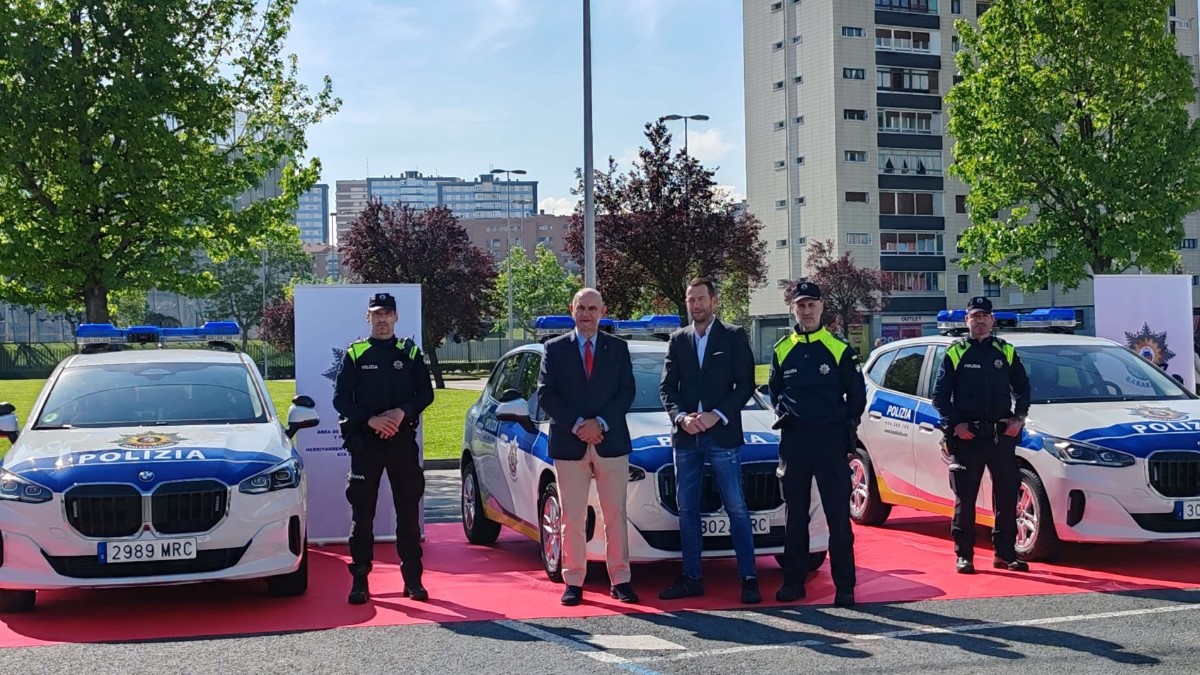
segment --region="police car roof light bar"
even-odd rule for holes
[[[137,344],[177,342],[206,342],[215,347],[227,348],[232,347],[232,341],[241,335],[240,325],[232,321],[206,322],[203,326],[197,327],[162,328],[157,326],[134,326],[124,329],[117,328],[111,324],[81,324],[76,333],[77,342],[82,346],[88,347],[85,351],[103,351],[106,346],[126,344]]]
[[[599,325],[600,330],[626,339],[664,339],[672,331],[680,327],[680,318],[672,315],[647,315],[640,319],[616,319],[605,318],[600,320]],[[539,342],[544,342],[553,337],[569,332],[575,328],[574,320],[571,316],[556,315],[554,316],[540,316],[535,321],[535,333]]]
[[[1072,332],[1077,327],[1076,312],[1071,308],[1040,308],[1027,313],[1003,310],[993,312],[996,328],[1002,328],[1027,331],[1058,332]],[[967,311],[961,310],[939,310],[937,317],[938,330],[944,334],[962,333],[968,330],[966,321]]]

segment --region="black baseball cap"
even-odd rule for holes
[[[789,300],[789,304],[801,299],[810,298],[816,300],[821,300],[821,289],[815,283],[809,282],[802,282],[794,286]]]
[[[380,292],[372,295],[369,301],[369,311],[380,309],[386,309],[395,312],[397,307],[395,300],[391,294],[384,292]]]
[[[966,309],[968,315],[978,312],[984,312],[991,313],[993,310],[993,306],[991,301],[985,297],[979,296],[975,296],[968,301]]]

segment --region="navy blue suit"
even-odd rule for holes
[[[553,459],[578,460],[584,457],[587,445],[572,432],[578,419],[602,418],[607,426],[603,440],[596,448],[596,453],[602,457],[617,457],[630,454],[632,447],[626,416],[637,394],[628,347],[623,340],[600,332],[596,337],[591,379],[586,376],[575,331],[547,341],[537,387],[539,405],[550,417],[549,454]]]

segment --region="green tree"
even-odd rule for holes
[[[500,264],[498,269],[496,297],[499,305],[496,309],[497,324],[507,328],[507,304],[510,269],[512,282],[514,322],[527,330],[532,330],[538,316],[567,313],[572,297],[582,286],[580,278],[564,269],[553,252],[543,244],[538,243],[533,260],[528,258],[523,247],[512,247],[507,259]]]
[[[199,297],[214,290],[216,281],[203,260],[221,261],[246,251],[254,241],[288,227],[300,192],[314,184],[320,162],[296,163],[306,148],[305,130],[340,107],[327,78],[315,94],[298,81],[296,57],[281,55],[296,0],[155,0],[18,0],[0,5],[0,163],[0,297],[16,302],[43,304],[54,311],[83,307],[89,322],[110,321],[110,293],[158,288]],[[280,195],[243,205],[238,198],[261,185],[265,176],[281,167]]]
[[[1200,127],[1189,118],[1188,107],[1195,99],[1193,68],[1176,50],[1176,38],[1166,30],[1168,0],[998,0],[980,17],[978,29],[961,20],[956,23],[964,48],[956,59],[964,80],[948,93],[949,132],[956,140],[952,173],[969,184],[968,211],[973,225],[962,238],[962,267],[982,266],[991,278],[1032,292],[1047,283],[1075,289],[1086,277],[1138,268],[1156,272],[1170,271],[1177,262],[1184,216],[1200,207]]]
[[[748,327],[751,321],[749,313],[750,285],[744,274],[735,273],[719,281],[717,285],[719,301],[718,310],[718,316],[723,322]],[[690,319],[685,317],[685,321]]]
[[[211,265],[209,270],[218,283],[218,291],[208,296],[209,306],[207,315],[237,321],[242,328],[242,350],[247,348],[250,330],[260,325],[264,308],[285,297],[285,288],[295,281],[306,281],[312,278],[312,257],[303,251],[297,230],[293,226],[287,238],[273,238],[257,251],[229,258],[225,261]]]

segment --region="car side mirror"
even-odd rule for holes
[[[502,403],[518,400],[522,398],[521,393],[514,389],[505,389],[500,395],[497,400]]]
[[[1184,380],[1181,374],[1176,373],[1171,375],[1179,384],[1184,384]]]
[[[525,400],[520,398],[518,393],[518,399],[501,402],[496,409],[496,416],[498,420],[508,422],[517,422],[526,431],[530,433],[536,433],[537,429],[529,414],[529,403]]]
[[[6,402],[0,402],[0,435],[8,439],[11,443],[15,443],[19,434],[19,422],[16,413],[16,409],[13,404]]]
[[[310,397],[297,395],[292,400],[293,405],[289,407],[287,418],[287,428],[286,432],[289,439],[294,437],[297,432],[302,429],[314,427],[319,424],[319,416],[315,408],[315,404]]]

